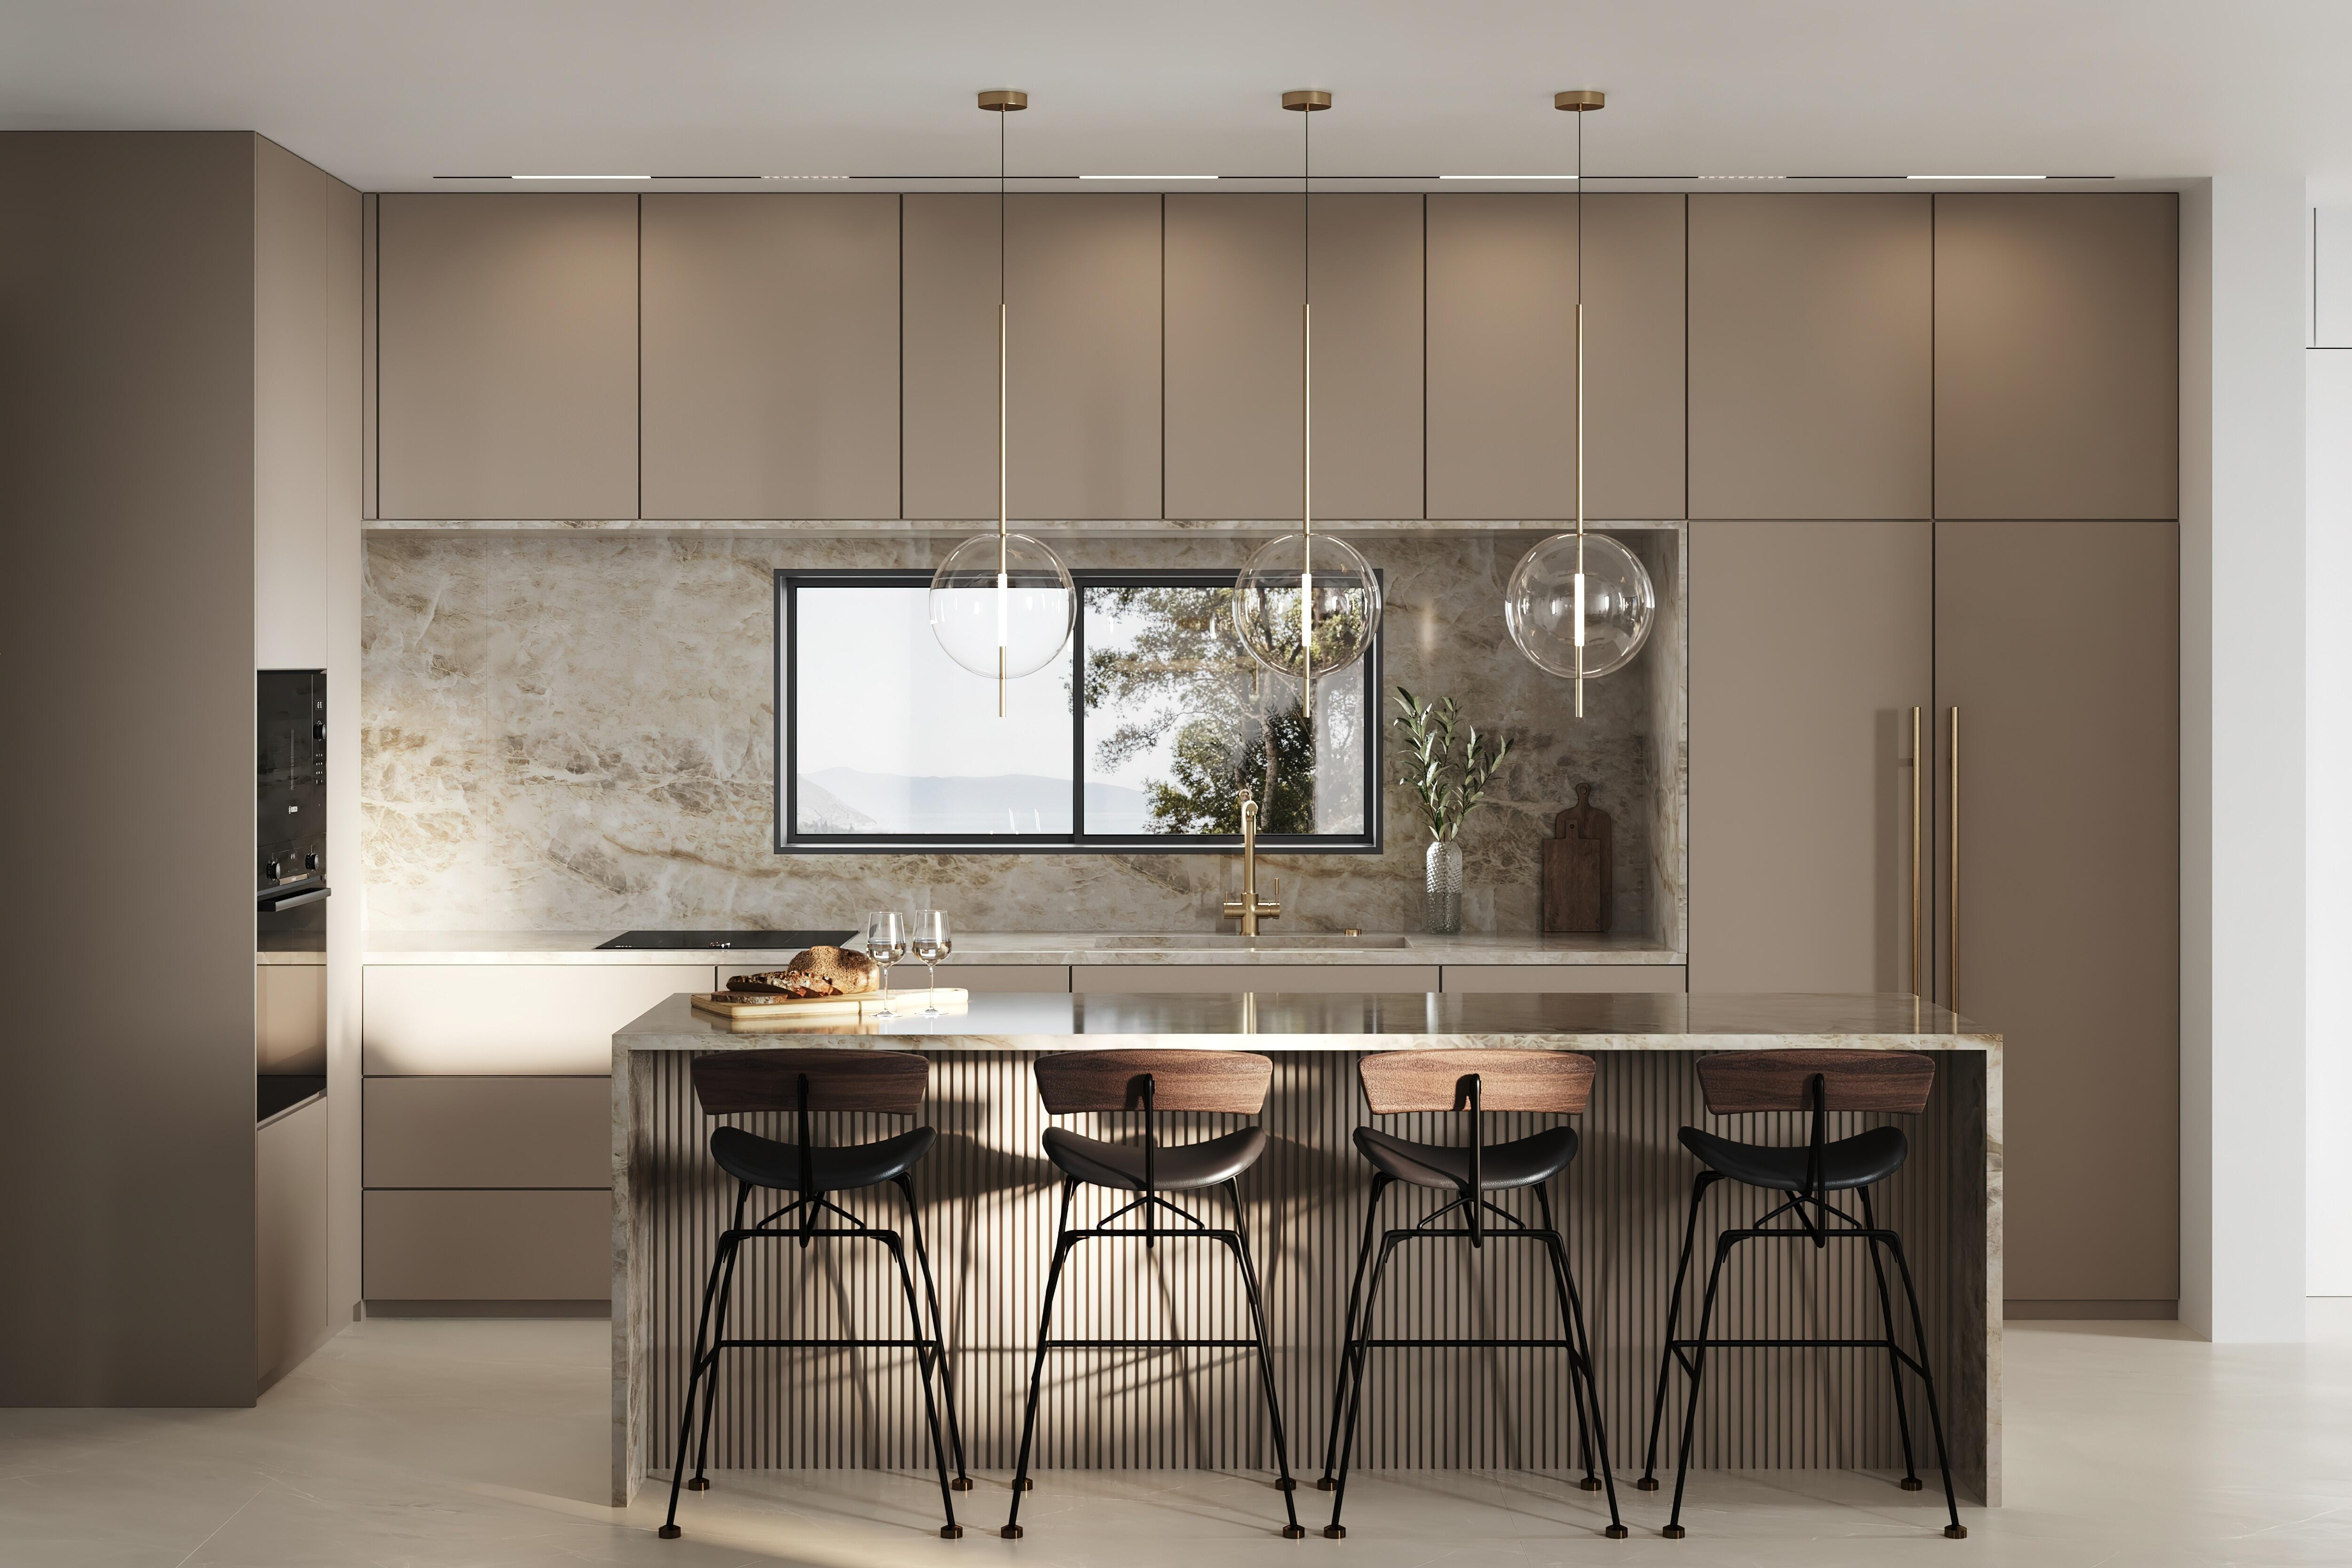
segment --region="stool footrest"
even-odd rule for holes
[[[1574,1351],[1575,1347],[1568,1339],[1494,1338],[1379,1338],[1355,1342],[1364,1348],[1549,1348]]]
[[[1049,1339],[1041,1343],[1045,1349],[1195,1348],[1256,1348],[1258,1341],[1253,1339]]]
[[[712,1349],[712,1355],[719,1350],[736,1348],[904,1348],[936,1349],[936,1342],[929,1339],[858,1338],[784,1338],[730,1339],[719,1342]]]

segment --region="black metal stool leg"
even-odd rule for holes
[[[944,1539],[961,1538],[964,1531],[955,1519],[945,1444],[929,1373],[930,1361],[921,1354],[921,1343],[924,1337],[924,1321],[900,1239],[886,1231],[883,1236],[899,1274],[913,1337],[918,1347],[918,1374],[922,1391],[929,1434],[933,1453],[945,1521],[940,1533]]]
[[[1956,1496],[1951,1479],[1947,1447],[1929,1360],[1929,1348],[1913,1281],[1900,1240],[1891,1231],[1887,1233],[1887,1246],[1896,1264],[1919,1352],[1919,1369],[1947,1502],[1949,1521],[1943,1533],[1949,1539],[1966,1539],[1967,1531],[1958,1519]]]
[[[1667,1539],[1682,1539],[1685,1532],[1679,1520],[1694,1443],[1697,1407],[1700,1396],[1706,1351],[1706,1344],[1722,1270],[1732,1249],[1732,1238],[1719,1235],[1704,1297],[1690,1372],[1690,1391],[1679,1446],[1676,1480],[1669,1522],[1660,1532]]]
[[[1599,1450],[1598,1479],[1589,1448],[1586,1457],[1585,1490],[1604,1490],[1611,1522],[1602,1532],[1609,1539],[1625,1539],[1629,1533],[1620,1516],[1589,1338],[1585,1330],[1580,1298],[1567,1260],[1564,1239],[1555,1224],[1545,1186],[1538,1183],[1536,1190],[1566,1335],[1569,1339],[1570,1383],[1580,1432],[1589,1431]],[[1589,1427],[1587,1421],[1587,1400],[1591,1406]]]
[[[1678,1333],[1680,1305],[1693,1252],[1696,1223],[1704,1197],[1717,1177],[1704,1170],[1695,1179],[1684,1242],[1669,1299],[1665,1335],[1646,1448],[1643,1472],[1634,1484],[1637,1490],[1654,1491],[1660,1489],[1655,1475],[1657,1448],[1675,1354],[1672,1343]]]
[[[1334,1489],[1332,1518],[1322,1532],[1327,1539],[1344,1539],[1347,1533],[1340,1521],[1354,1438],[1360,1414],[1360,1398],[1368,1354],[1364,1342],[1370,1338],[1379,1289],[1389,1260],[1398,1243],[1399,1234],[1392,1231],[1383,1238],[1363,1303],[1357,1338],[1349,1347],[1349,1364],[1352,1366],[1347,1411]]]
[[[728,1257],[718,1296],[710,1351],[711,1367],[706,1385],[701,1427],[697,1448],[694,1476],[687,1482],[687,1489],[699,1491],[710,1490],[706,1470],[710,1435],[714,1421],[717,1387],[717,1365],[731,1306],[733,1277],[744,1246],[740,1239]],[[743,1206],[740,1199],[734,1227],[740,1230]]]
[[[1902,1363],[1895,1344],[1898,1335],[1880,1254],[1880,1242],[1874,1235],[1867,1242],[1888,1345],[1888,1364],[1904,1460],[1904,1475],[1899,1483],[1900,1489],[1908,1491],[1923,1490],[1923,1483],[1916,1475],[1915,1456],[1902,1374]],[[1865,1227],[1874,1231],[1877,1228],[1870,1188],[1864,1186],[1860,1192]]]
[[[957,1490],[972,1490],[972,1483],[967,1472],[952,1375],[937,1292],[910,1180],[903,1175],[897,1181],[908,1210],[908,1229],[929,1310],[934,1352],[942,1390],[947,1426],[955,1473],[950,1486]]]
[[[1343,1354],[1335,1380],[1323,1474],[1318,1483],[1319,1490],[1331,1490],[1335,1487],[1334,1475],[1343,1407],[1352,1366],[1347,1350],[1354,1342],[1360,1300],[1377,1233],[1380,1205],[1391,1177],[1376,1172],[1372,1183],[1359,1253],[1349,1291],[1342,1340]]]
[[[657,1532],[661,1539],[677,1539],[683,1533],[676,1522],[687,1448],[693,1432],[694,1399],[705,1373],[705,1348],[709,1334],[709,1319],[722,1269],[731,1259],[734,1244],[731,1228],[721,1239],[706,1282],[706,1286],[681,1415],[679,1430],[673,1456],[673,1475],[667,1514]],[[741,1205],[739,1197],[738,1211],[739,1219]],[[706,1403],[712,1396],[706,1393]]]
[[[1076,1183],[1074,1177],[1065,1180],[1054,1254],[1041,1309],[1037,1342],[1026,1398],[1011,1505],[1000,1535],[1005,1539],[1019,1539],[1023,1533],[1017,1521],[1022,1493],[1030,1489],[1028,1468],[1036,1417],[1052,1308],[1065,1260],[1075,1241],[1068,1234],[1068,1219]]]
[[[1234,1213],[1234,1228],[1231,1242],[1243,1279],[1254,1329],[1263,1391],[1270,1420],[1278,1473],[1277,1486],[1284,1498],[1286,1520],[1282,1534],[1288,1539],[1303,1538],[1305,1531],[1297,1521],[1295,1505],[1296,1482],[1288,1468],[1286,1437],[1261,1293],[1251,1256],[1237,1181],[1230,1180],[1223,1185]]]
[[[1578,1484],[1582,1490],[1602,1490],[1604,1484],[1597,1472],[1585,1392],[1591,1383],[1590,1365],[1582,1367],[1580,1383],[1579,1353],[1570,1332],[1570,1298],[1564,1256],[1555,1263],[1554,1281],[1565,1335],[1570,1338],[1570,1370],[1579,1448],[1579,1458],[1584,1472]],[[1550,1206],[1546,1185],[1538,1183],[1534,1189],[1543,1229],[1557,1237],[1559,1233]],[[1591,1397],[1592,1411],[1598,1413],[1599,1402],[1596,1389]]]

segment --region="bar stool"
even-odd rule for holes
[[[1669,1301],[1665,1338],[1640,1490],[1656,1490],[1656,1451],[1672,1367],[1679,1364],[1690,1380],[1672,1513],[1663,1536],[1682,1539],[1680,1519],[1706,1353],[1709,1348],[1883,1348],[1886,1351],[1905,1463],[1902,1490],[1919,1490],[1901,1373],[1907,1367],[1919,1378],[1925,1392],[1949,1517],[1946,1537],[1963,1539],[1916,1293],[1898,1234],[1876,1223],[1871,1188],[1901,1169],[1909,1142],[1898,1127],[1880,1126],[1832,1143],[1825,1135],[1829,1111],[1917,1114],[1925,1109],[1935,1077],[1934,1061],[1925,1054],[1851,1050],[1790,1050],[1715,1054],[1701,1058],[1697,1070],[1707,1109],[1714,1115],[1805,1110],[1811,1117],[1809,1144],[1803,1147],[1741,1144],[1691,1127],[1683,1127],[1679,1139],[1704,1166],[1695,1179],[1685,1236]],[[1885,1338],[1709,1338],[1709,1329],[1722,1270],[1736,1245],[1763,1238],[1807,1240],[1819,1251],[1833,1239],[1867,1242],[1885,1331]],[[1695,1339],[1678,1338],[1681,1298],[1691,1261],[1700,1207],[1709,1187],[1725,1179],[1790,1197],[1750,1225],[1718,1232]],[[1901,1280],[1918,1354],[1900,1346],[1880,1250],[1891,1252]],[[1860,1193],[1860,1221],[1826,1199],[1839,1190]]]
[[[709,1116],[792,1110],[795,1116],[795,1143],[780,1143],[736,1127],[718,1127],[709,1140],[711,1157],[738,1185],[731,1222],[720,1236],[706,1285],[679,1428],[667,1517],[657,1533],[663,1540],[680,1537],[677,1516],[698,1387],[702,1396],[701,1430],[688,1490],[709,1490],[706,1469],[720,1353],[742,1348],[914,1348],[945,1519],[941,1537],[961,1538],[951,1491],[970,1490],[934,1286],[908,1174],[934,1145],[936,1132],[927,1125],[868,1143],[818,1147],[811,1133],[814,1113],[863,1112],[911,1117],[920,1111],[930,1063],[918,1053],[833,1049],[726,1051],[698,1056],[690,1068],[698,1101]],[[884,1246],[896,1264],[913,1332],[912,1338],[727,1338],[726,1330],[737,1259],[746,1243],[765,1239],[793,1240],[803,1250],[817,1240],[856,1239]],[[886,1184],[897,1186],[907,1205],[909,1234],[930,1310],[928,1334],[898,1232],[875,1228],[833,1201],[827,1195]],[[752,1225],[743,1223],[755,1187],[799,1195]],[[931,1379],[938,1370],[956,1474],[951,1481]]]
[[[1024,1533],[1017,1519],[1023,1493],[1034,1489],[1029,1466],[1045,1354],[1053,1349],[1255,1348],[1287,1519],[1282,1535],[1296,1540],[1306,1534],[1297,1519],[1286,1447],[1259,1286],[1250,1254],[1236,1179],[1263,1155],[1267,1141],[1262,1125],[1172,1148],[1160,1143],[1159,1117],[1167,1111],[1254,1115],[1261,1113],[1271,1081],[1272,1061],[1262,1054],[1217,1051],[1139,1050],[1056,1053],[1038,1058],[1034,1071],[1041,1099],[1049,1115],[1141,1110],[1146,1129],[1139,1144],[1111,1144],[1051,1127],[1042,1134],[1043,1152],[1063,1174],[1059,1217],[1027,1394],[1012,1503],[1001,1536],[1016,1540]],[[1254,1339],[1049,1339],[1051,1313],[1065,1263],[1080,1240],[1139,1239],[1150,1249],[1160,1239],[1205,1239],[1230,1248],[1239,1270],[1254,1327]],[[1089,1228],[1070,1225],[1074,1196],[1081,1185],[1139,1195]],[[1231,1228],[1218,1228],[1160,1195],[1222,1188],[1234,1211]]]
[[[1580,1146],[1575,1130],[1560,1125],[1503,1145],[1485,1145],[1482,1118],[1486,1112],[1532,1112],[1575,1116],[1587,1111],[1597,1067],[1590,1055],[1534,1050],[1430,1050],[1387,1052],[1362,1058],[1358,1076],[1373,1115],[1464,1111],[1470,1138],[1464,1145],[1420,1145],[1370,1127],[1358,1127],[1354,1141],[1374,1173],[1349,1300],[1324,1474],[1318,1485],[1335,1495],[1326,1538],[1344,1539],[1341,1514],[1369,1351],[1407,1348],[1556,1348],[1567,1350],[1584,1474],[1581,1488],[1607,1492],[1610,1540],[1628,1536],[1619,1513],[1580,1300],[1549,1199],[1547,1183],[1570,1166]],[[1369,1327],[1391,1254],[1408,1241],[1462,1237],[1477,1251],[1490,1239],[1538,1242],[1546,1252],[1562,1321],[1561,1339],[1372,1338]],[[1368,1290],[1363,1287],[1384,1194],[1396,1182],[1457,1194],[1412,1228],[1382,1232]],[[1488,1192],[1532,1188],[1540,1224],[1534,1226],[1484,1197]],[[1449,1227],[1437,1223],[1458,1212],[1461,1222]]]

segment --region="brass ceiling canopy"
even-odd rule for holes
[[[978,93],[978,107],[982,110],[1002,112],[1020,111],[1028,108],[1028,94],[1021,89],[991,89]]]
[[[1554,93],[1554,108],[1559,110],[1582,113],[1600,110],[1605,107],[1606,98],[1604,91],[1597,89],[1571,89]]]
[[[1332,107],[1332,95],[1326,89],[1295,89],[1285,92],[1282,97],[1282,107],[1286,110],[1306,112],[1328,110]]]

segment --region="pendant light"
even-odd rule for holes
[[[1583,237],[1583,114],[1602,109],[1606,96],[1596,89],[1557,92],[1554,108],[1577,114],[1575,366],[1576,426],[1575,467],[1575,531],[1543,539],[1522,559],[1510,579],[1505,600],[1505,620],[1513,643],[1538,667],[1574,682],[1574,716],[1583,717],[1585,681],[1613,673],[1630,664],[1645,643],[1655,612],[1655,587],[1639,558],[1614,538],[1587,532],[1585,510]]]
[[[997,114],[1000,141],[999,202],[998,508],[995,531],[966,539],[946,557],[935,572],[928,597],[931,625],[941,648],[960,666],[997,682],[999,717],[1007,715],[1007,684],[1052,664],[1068,643],[1076,612],[1076,591],[1068,570],[1048,546],[1008,528],[1007,455],[1009,319],[1005,277],[1005,116],[1027,108],[1027,93],[1013,89],[980,92],[978,108]]]
[[[1337,537],[1312,534],[1311,114],[1331,108],[1331,94],[1316,89],[1284,92],[1282,108],[1302,113],[1302,434],[1300,530],[1272,540],[1253,553],[1236,578],[1231,604],[1234,630],[1253,657],[1270,670],[1301,680],[1302,712],[1311,719],[1315,680],[1352,665],[1364,655],[1376,634],[1382,609],[1380,581],[1360,553]]]

